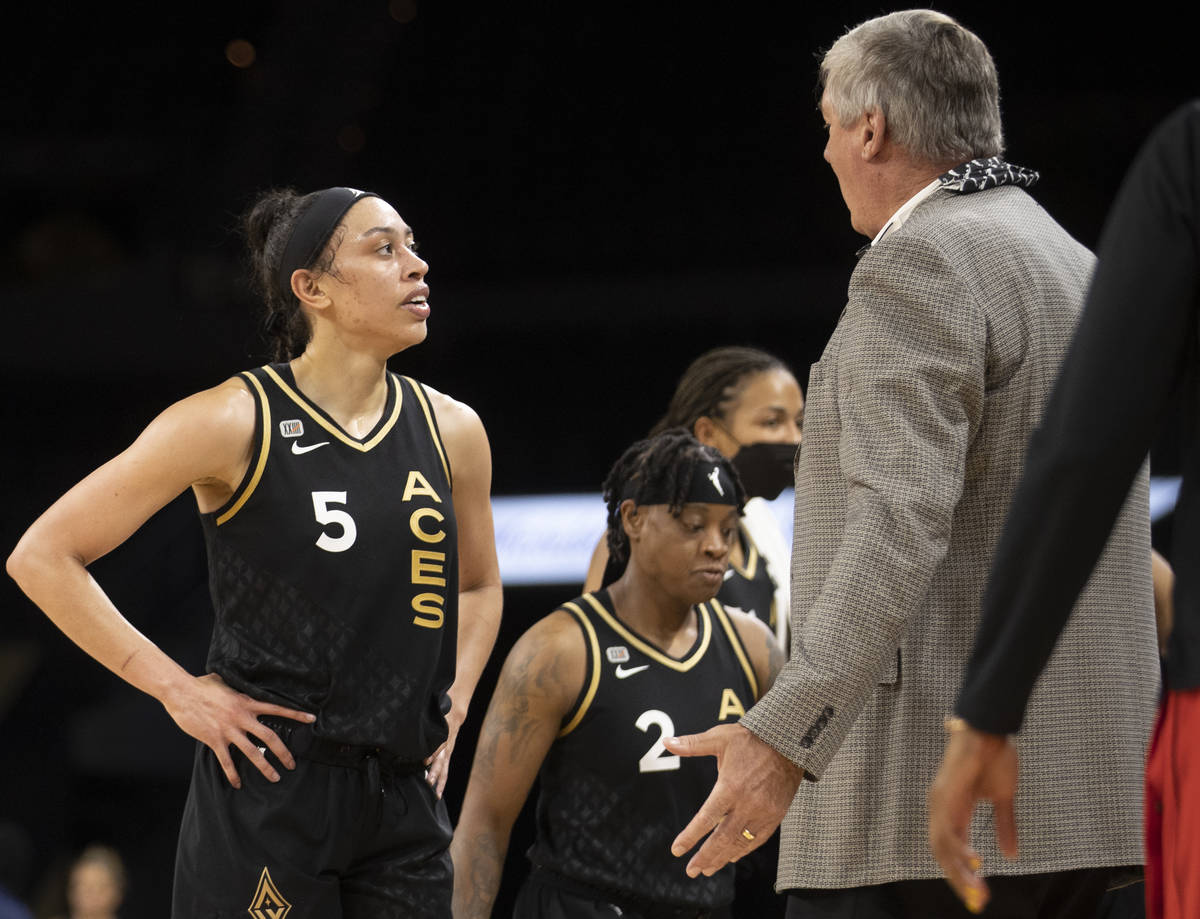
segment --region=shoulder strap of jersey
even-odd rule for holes
[[[431,408],[430,401],[427,393],[422,385],[410,377],[402,375],[401,379],[408,383],[420,405],[427,423],[434,446],[441,461],[448,482],[453,490],[453,477],[434,413]]]
[[[243,371],[238,375],[245,383],[257,405],[255,437],[259,444],[257,456],[253,456],[245,474],[227,504],[216,511],[214,517],[217,526],[222,525],[232,518],[244,505],[259,484],[267,463],[271,439],[271,415],[269,402],[259,378],[261,371]]]
[[[717,599],[714,598],[709,602],[729,641],[740,664],[744,671],[756,701],[760,697],[757,678],[738,632],[728,613]]]
[[[564,715],[563,725],[557,737],[564,737],[577,727],[590,707],[598,689],[601,673],[599,657],[599,643],[595,628],[587,614],[577,602],[571,601],[559,608],[574,615],[579,624],[583,635],[587,652],[587,669],[583,686],[572,708]]]

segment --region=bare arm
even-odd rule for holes
[[[750,659],[758,684],[758,699],[769,690],[785,661],[784,654],[774,634],[769,627],[754,615],[738,611],[727,610]]]
[[[594,550],[590,560],[583,588],[584,593],[591,592],[601,589],[604,572],[609,559],[606,534],[601,536]]]
[[[447,777],[450,759],[459,728],[465,720],[473,694],[493,648],[501,619],[502,591],[496,551],[490,499],[491,473],[490,448],[484,428],[476,413],[467,406],[433,390],[429,390],[432,406],[436,413],[454,480],[453,500],[458,532],[459,576],[459,620],[457,646],[456,679],[449,691],[451,709],[447,716],[449,737],[429,760],[428,780],[441,797]]]
[[[228,747],[235,744],[273,782],[279,776],[247,734],[255,735],[290,769],[295,763],[277,736],[256,719],[261,713],[312,721],[308,714],[253,700],[228,688],[216,675],[194,677],[126,621],[85,567],[123,542],[157,511],[191,485],[203,510],[217,507],[233,491],[246,469],[251,456],[255,406],[252,397],[238,381],[231,381],[174,404],[155,419],[131,446],[73,487],[30,526],[7,561],[7,570],[22,589],[74,643],[118,676],[160,701],[181,729],[213,749],[232,785],[241,787]]]
[[[577,697],[585,677],[586,653],[579,627],[569,614],[559,611],[535,624],[515,645],[504,666],[482,728],[461,815],[450,849],[455,867],[453,910],[454,919],[484,919],[489,918],[499,885],[512,826],[527,797],[534,778],[561,727],[562,720]]]
[[[1173,597],[1175,578],[1173,569],[1169,563],[1160,553],[1152,549],[1151,554],[1153,589],[1158,641],[1160,654],[1165,655],[1167,642],[1173,626]]]

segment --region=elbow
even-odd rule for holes
[[[6,559],[6,572],[26,594],[30,595],[36,583],[45,579],[42,575],[52,568],[55,558],[50,546],[35,534],[36,527],[25,533]]]
[[[32,553],[27,543],[27,538],[23,538],[6,558],[6,573],[24,590],[30,576],[33,565]]]

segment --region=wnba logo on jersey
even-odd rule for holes
[[[271,878],[268,869],[264,867],[255,893],[250,906],[247,911],[255,919],[285,919],[291,908],[291,904],[282,897]]]
[[[287,438],[297,438],[303,435],[304,431],[302,420],[297,419],[284,420],[279,423],[280,432],[282,437]]]

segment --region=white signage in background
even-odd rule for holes
[[[499,496],[492,499],[501,577],[506,586],[553,584],[582,585],[592,553],[605,529],[606,511],[602,497],[597,492],[548,495]],[[1151,518],[1156,521],[1172,511],[1178,498],[1180,479],[1176,477],[1156,477],[1151,479]],[[793,521],[792,492],[787,490],[770,505],[786,542],[790,545]]]
[[[1178,500],[1182,481],[1181,476],[1150,477],[1150,486],[1149,505],[1151,521],[1156,522],[1161,518],[1173,511]]]
[[[606,508],[600,493],[576,493],[572,494],[504,496],[493,497],[492,502],[501,577],[506,586],[546,584],[582,584],[593,552],[606,527]],[[786,492],[770,504],[789,544],[792,527],[792,495]]]

